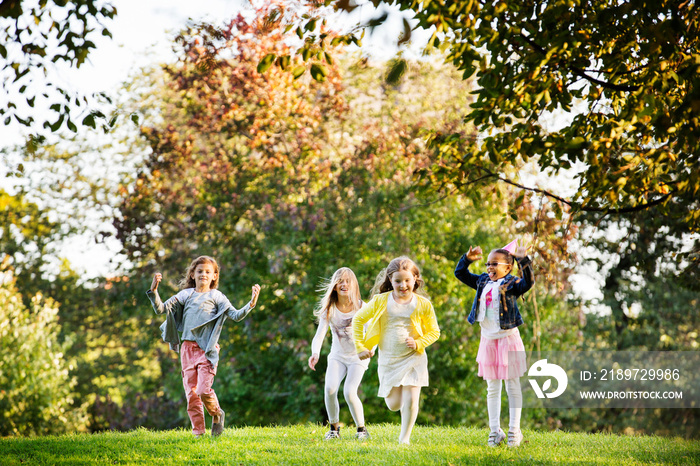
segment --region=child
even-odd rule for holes
[[[163,275],[155,273],[150,289],[147,294],[156,313],[167,313],[166,321],[161,327],[163,339],[170,344],[170,348],[181,353],[182,376],[187,400],[187,411],[191,421],[194,436],[200,437],[206,432],[203,405],[212,417],[211,436],[218,436],[223,432],[225,413],[220,407],[212,385],[217,368],[219,356],[219,348],[218,341],[224,321],[228,317],[236,321],[242,320],[255,306],[261,289],[257,284],[252,287],[252,297],[250,302],[239,311],[234,308],[224,294],[216,289],[219,282],[219,266],[213,258],[201,255],[190,264],[180,285],[181,291],[163,303],[158,294],[157,289]],[[180,339],[178,331],[182,332],[182,348],[180,351]]]
[[[365,427],[363,406],[358,394],[359,386],[370,359],[360,360],[357,354],[352,337],[352,318],[362,305],[358,282],[353,271],[346,267],[336,270],[329,282],[323,289],[323,297],[314,312],[319,324],[311,345],[312,354],[307,363],[313,371],[319,359],[321,347],[329,326],[332,331],[332,342],[325,378],[325,404],[329,419],[330,430],[324,438],[327,440],[340,438],[339,429],[339,413],[338,390],[343,378],[347,376],[344,387],[344,395],[357,429],[356,438],[362,440],[370,437]]]
[[[428,369],[425,348],[437,340],[440,332],[432,303],[422,295],[423,280],[415,263],[407,257],[400,257],[393,260],[378,276],[372,292],[373,298],[353,317],[353,331],[356,349],[361,360],[371,357],[370,348],[379,343],[378,373],[380,385],[378,395],[383,398],[391,411],[401,411],[401,429],[398,443],[409,444],[411,433],[417,417],[421,387],[428,386]]]
[[[455,269],[455,276],[465,284],[477,290],[473,305],[468,318],[468,323],[481,322],[481,338],[476,360],[478,364],[478,375],[487,380],[487,404],[490,432],[488,445],[494,447],[501,443],[506,437],[500,426],[501,394],[502,380],[505,382],[509,405],[510,417],[507,446],[519,446],[523,438],[520,428],[520,421],[522,406],[522,396],[519,379],[527,370],[523,343],[517,327],[524,323],[517,305],[517,298],[525,293],[533,286],[534,277],[530,260],[527,256],[527,248],[515,241],[502,249],[495,249],[489,254],[486,265],[487,272],[480,275],[471,274],[468,269],[469,265],[482,257],[481,247],[471,248],[461,258]],[[511,275],[515,257],[524,278],[518,278]],[[513,253],[507,248],[512,247]]]

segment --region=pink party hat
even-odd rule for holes
[[[518,239],[514,240],[507,245],[501,248],[508,251],[512,254],[513,253],[514,253],[517,247],[517,243]]]

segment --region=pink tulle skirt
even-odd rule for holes
[[[478,366],[478,375],[486,380],[503,380],[515,378],[523,376],[527,369],[526,356],[524,346],[519,333],[515,333],[506,337],[499,339],[489,339],[482,337],[480,343],[476,359]]]

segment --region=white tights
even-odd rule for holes
[[[509,426],[509,431],[519,431],[522,407],[522,395],[519,378],[505,379],[506,390],[508,397],[509,411],[510,415]],[[487,404],[489,420],[489,426],[492,432],[497,432],[500,428],[501,398],[502,380],[487,380]]]
[[[391,411],[395,411],[400,410],[401,416],[401,430],[399,438],[399,443],[404,444],[409,444],[411,435],[417,416],[419,409],[419,403],[421,387],[417,386],[399,386],[392,388],[389,394],[385,399],[386,404]]]
[[[338,391],[343,378],[347,377],[345,381],[343,394],[357,428],[365,425],[363,406],[361,401],[358,395],[358,391],[365,369],[362,365],[356,364],[348,366],[334,359],[329,359],[325,377],[325,403],[330,425],[334,425],[339,423],[339,410]]]

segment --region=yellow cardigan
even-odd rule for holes
[[[353,318],[352,323],[355,347],[358,354],[379,344],[382,330],[382,323],[386,321],[385,317],[389,296],[391,291],[375,296],[358,311]],[[415,331],[419,336],[416,340],[417,352],[423,353],[425,348],[436,341],[440,335],[440,331],[432,303],[426,298],[416,294],[417,302],[416,308],[410,317]]]

